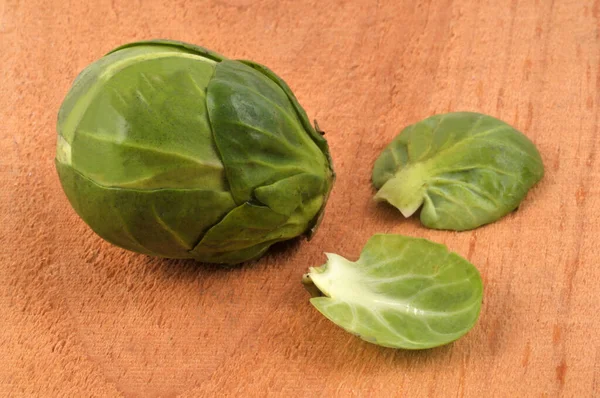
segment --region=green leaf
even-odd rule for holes
[[[406,128],[390,143],[375,162],[372,179],[374,186],[379,190],[375,200],[386,201],[399,209],[407,218],[422,206],[420,218],[425,226],[436,229],[467,230],[495,221],[517,208],[531,187],[543,177],[544,169],[540,155],[534,144],[524,135],[505,123],[490,116],[465,111],[434,116]]]
[[[424,239],[395,235],[374,235],[366,244],[358,261],[353,262],[334,254],[327,254],[328,262],[320,267],[311,267],[303,281],[313,293],[317,288],[319,297],[313,297],[310,301],[315,308],[335,324],[369,342],[388,347],[411,349],[425,349],[450,343],[467,333],[474,325],[480,313],[483,291],[482,280],[476,268],[465,259],[454,253],[449,252],[445,246]]]
[[[271,184],[298,174],[309,174],[321,177],[324,181],[330,173],[327,158],[311,138],[298,118],[295,110],[285,92],[273,81],[243,63],[236,61],[223,61],[217,65],[215,75],[208,87],[207,105],[217,147],[221,156],[234,199],[240,205],[253,199],[253,192],[255,188]],[[323,184],[326,189],[330,187]]]
[[[320,208],[322,201],[322,197],[314,197],[301,205],[289,216],[283,215],[266,206],[253,204],[248,202],[241,205],[229,212],[222,221],[209,230],[193,251],[194,255],[199,259],[206,262],[234,264],[260,257],[272,245],[277,242],[290,239],[300,235],[305,231],[311,220],[311,215],[316,213]]]
[[[102,238],[122,248],[156,256],[175,258],[193,258],[192,250],[202,235],[234,208],[235,204],[230,193],[199,189],[177,189],[143,190],[120,188],[113,188],[101,186],[83,176],[72,168],[57,161],[56,166],[65,192],[71,204],[80,217]]]
[[[304,128],[310,135],[312,139],[325,155],[328,162],[328,173],[326,192],[325,198],[322,206],[318,213],[309,226],[306,236],[310,240],[318,228],[324,216],[325,207],[336,177],[332,159],[330,153],[328,144],[324,137],[324,132],[319,129],[316,120],[313,127],[305,111],[300,104],[292,91],[285,81],[264,65],[258,64],[249,60],[241,60],[241,62],[256,70],[276,83],[286,94],[295,110],[298,117]]]
[[[85,97],[85,108],[71,114],[65,130],[69,132],[72,157],[69,162],[80,173],[104,186],[146,189],[175,188],[196,188],[213,189],[222,191],[227,189],[224,168],[216,149],[206,107],[206,89],[214,72],[214,62],[181,53],[150,52],[115,62],[105,69],[100,78],[101,88],[90,98]]]
[[[322,195],[325,189],[323,178],[310,174],[298,174],[279,181],[273,184],[257,188],[254,192],[254,196],[262,203],[266,205],[277,213],[290,216],[302,203],[310,201],[311,199]]]
[[[285,93],[289,99],[300,121],[313,140],[328,158],[331,162],[328,144],[324,138],[321,131],[312,126],[304,109],[302,108],[294,94],[285,81],[268,68],[264,66],[248,60],[242,60],[241,62],[260,72],[261,73],[266,76],[278,85]],[[333,168],[331,170],[333,173]]]

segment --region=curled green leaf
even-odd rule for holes
[[[409,217],[421,208],[420,218],[423,225],[433,229],[469,230],[499,219],[517,208],[531,187],[543,177],[544,169],[541,157],[534,144],[524,135],[506,123],[490,116],[467,112],[456,112],[431,117],[406,128],[389,144],[375,162],[372,178],[373,184],[378,190],[375,200],[388,202],[400,210],[405,217]]]
[[[483,290],[480,274],[474,266],[456,253],[449,252],[445,246],[424,239],[395,235],[378,234],[370,238],[357,261],[353,262],[335,254],[327,254],[328,262],[320,267],[311,267],[302,282],[313,297],[309,302],[327,318],[342,328],[366,341],[386,347],[409,349],[426,349],[450,343],[467,333],[475,324],[480,312]]]

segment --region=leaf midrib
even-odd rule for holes
[[[423,158],[418,160],[414,159],[412,162],[408,162],[408,164],[417,164],[422,163],[425,167],[429,171],[431,176],[437,176],[438,174],[436,171],[435,163],[439,161],[440,157],[448,156],[448,152],[451,154],[467,144],[482,137],[495,133],[499,130],[510,128],[508,125],[500,125],[495,127],[473,135],[470,135],[458,141],[453,144],[439,150],[427,158]],[[430,148],[427,150],[426,155],[431,154],[431,147],[433,146],[430,142]],[[476,127],[477,123],[473,126],[472,130]],[[522,152],[519,148],[515,148],[521,152]],[[432,134],[435,132],[435,129]]]
[[[217,170],[223,170],[224,168],[222,163],[201,162],[196,158],[179,153],[161,150],[156,148],[141,145],[126,141],[121,142],[104,136],[99,136],[85,130],[79,129],[78,133],[90,138],[94,140],[108,143],[134,149],[162,155],[168,157],[174,157],[197,165],[201,168],[207,168]]]

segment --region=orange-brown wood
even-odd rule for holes
[[[599,131],[600,97],[600,1],[566,0],[279,1],[275,0],[141,1],[0,0],[0,396],[255,396],[508,397],[600,397],[600,187]],[[269,66],[288,82],[307,111],[327,133],[338,176],[322,226],[313,240],[283,245],[258,262],[231,269],[200,265],[190,261],[160,260],[126,252],[101,241],[74,213],[60,187],[54,167],[56,112],[78,71],[120,43],[149,38],[173,38],[202,45],[234,58],[248,58]],[[373,233],[397,233],[425,237],[446,244],[478,266],[485,283],[485,298],[479,322],[467,336],[448,346],[418,353],[373,346],[340,330],[311,307],[299,279],[309,266],[324,264],[326,250],[354,259]],[[474,110],[501,118],[527,134],[538,146],[546,167],[546,177],[529,194],[519,211],[489,226],[463,233],[426,230],[414,219],[405,220],[395,209],[372,202],[371,168],[378,154],[402,127],[438,112]]]

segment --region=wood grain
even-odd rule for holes
[[[302,1],[246,0],[178,1],[102,0],[81,2],[58,0],[0,0],[0,396],[234,396],[569,397],[600,397],[600,247],[600,170],[598,157],[600,101],[600,2],[577,0]],[[285,244],[258,262],[231,270],[191,262],[159,260],[126,252],[102,242],[72,211],[59,185],[54,167],[56,112],[75,75],[89,63],[123,42],[158,37],[178,39],[203,45],[234,58],[249,58],[270,66],[289,83],[312,118],[327,132],[338,176],[323,225],[313,241]],[[299,281],[308,266],[323,264],[325,250],[356,259],[368,237],[377,232],[422,236],[443,243],[472,261],[484,277],[485,295],[480,321],[466,337],[449,346],[422,352],[410,352],[381,348],[354,338],[326,320],[311,307]],[[479,111],[499,117],[526,133],[540,149],[546,168],[546,178],[531,191],[519,211],[491,225],[465,233],[430,231],[386,206],[372,203],[371,166],[381,150],[404,126],[436,113],[457,110]]]

